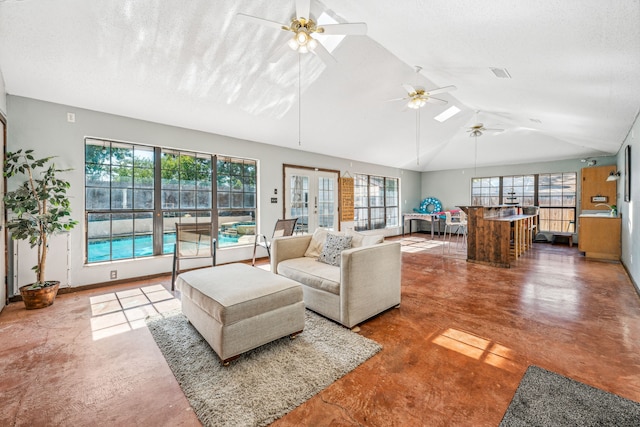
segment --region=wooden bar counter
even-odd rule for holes
[[[537,215],[523,215],[517,213],[517,208],[510,206],[487,207],[479,206],[459,206],[468,214],[468,234],[467,261],[506,268],[511,267],[511,260],[516,259],[529,249],[532,245],[533,233],[537,220]]]

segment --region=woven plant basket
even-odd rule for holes
[[[25,308],[28,310],[43,308],[52,305],[56,297],[60,283],[59,281],[49,281],[52,285],[40,288],[41,289],[27,289],[32,285],[26,285],[19,288],[21,296],[25,304]]]

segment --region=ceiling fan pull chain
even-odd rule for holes
[[[420,149],[420,109],[417,109],[416,112],[416,164],[419,165]]]
[[[300,53],[298,53],[298,141],[300,147],[301,145],[301,66]]]
[[[477,138],[477,134],[474,139],[474,177],[477,177]]]

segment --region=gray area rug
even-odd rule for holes
[[[264,426],[281,417],[337,380],[380,351],[382,347],[373,341],[306,310],[305,329],[296,339],[282,338],[246,353],[227,367],[222,366],[217,355],[181,313],[147,319],[148,327],[200,421],[207,426]]]
[[[587,385],[535,366],[529,366],[499,426],[621,426],[640,426],[640,403],[635,402]]]

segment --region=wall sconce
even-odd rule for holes
[[[609,175],[606,180],[607,181],[615,181],[619,180],[621,175],[620,172],[616,172],[612,171],[609,174]]]

